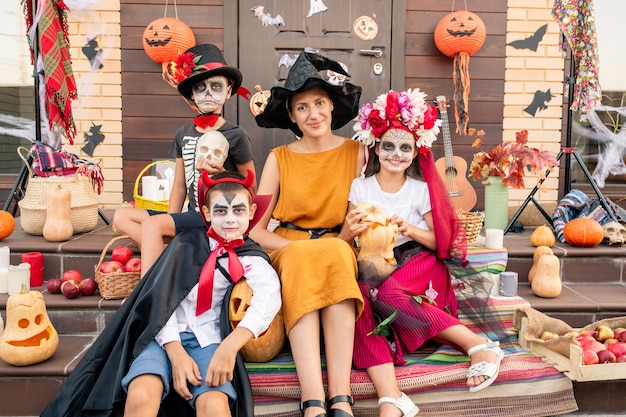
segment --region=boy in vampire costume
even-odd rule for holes
[[[230,415],[248,417],[254,414],[250,384],[239,350],[247,341],[266,331],[280,307],[280,282],[267,257],[258,244],[248,238],[247,232],[263,214],[270,200],[265,196],[252,196],[253,173],[249,170],[247,179],[235,172],[220,173],[212,178],[205,172],[202,176],[198,197],[209,231],[197,228],[181,233],[173,240],[140,282],[78,364],[41,416],[46,417],[107,416],[131,415],[134,409],[154,408],[155,416],[187,416]],[[233,332],[228,317],[228,306],[232,286],[241,278],[246,278],[254,296],[244,318]],[[140,392],[139,385],[148,393],[137,403],[135,393]],[[156,395],[153,387],[160,382]],[[223,412],[218,414],[221,405]]]

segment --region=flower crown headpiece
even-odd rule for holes
[[[353,128],[356,132],[353,138],[371,147],[379,140],[386,131],[392,128],[402,129],[413,134],[416,140],[416,148],[430,148],[438,135],[442,121],[437,118],[438,114],[437,108],[425,101],[426,95],[417,88],[401,92],[390,91],[377,97],[373,104],[367,103],[362,105]]]

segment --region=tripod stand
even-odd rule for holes
[[[563,155],[566,155],[566,170],[569,169],[570,160],[572,155],[574,156],[599,199],[601,205],[609,215],[613,221],[617,222],[617,219],[613,210],[609,205],[606,199],[600,190],[577,151],[577,148],[571,147],[562,147],[555,160],[559,161]],[[509,222],[504,231],[504,235],[508,232],[512,225],[530,202],[534,204],[539,211],[547,220],[552,225],[552,218],[546,212],[537,202],[534,198],[534,196],[541,186],[551,171],[547,170],[544,177],[540,179],[526,199]],[[566,192],[569,192],[569,188]]]

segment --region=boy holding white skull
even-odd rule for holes
[[[177,234],[190,228],[204,227],[197,202],[196,189],[200,175],[205,170],[210,175],[226,170],[238,172],[245,176],[248,170],[255,172],[249,136],[244,129],[225,120],[221,115],[226,100],[239,90],[242,82],[242,74],[237,68],[228,66],[218,48],[210,44],[202,44],[188,49],[177,58],[175,76],[179,93],[187,100],[193,101],[199,113],[192,123],[185,124],[177,131],[170,152],[177,160],[167,213],[128,207],[117,209],[113,219],[113,227],[117,233],[128,236],[140,245],[142,259],[141,276],[146,273],[171,239]],[[189,201],[188,211],[181,212],[187,197]]]

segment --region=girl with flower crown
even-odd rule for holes
[[[466,267],[466,243],[464,230],[457,217],[443,183],[436,170],[430,148],[438,133],[441,121],[437,119],[437,109],[425,101],[426,95],[417,89],[402,92],[391,91],[378,97],[374,103],[362,105],[354,128],[357,132],[354,138],[370,146],[370,155],[363,177],[353,180],[349,196],[351,214],[364,214],[357,204],[368,203],[382,207],[389,214],[391,223],[397,226],[398,234],[394,249],[394,256],[397,266],[390,275],[380,277],[377,269],[363,261],[359,261],[359,284],[364,300],[364,309],[356,324],[353,361],[356,368],[366,368],[379,396],[380,416],[414,416],[420,410],[407,395],[401,392],[396,381],[394,365],[405,365],[402,351],[412,352],[431,338],[441,339],[468,353],[472,363],[466,376],[470,392],[481,391],[496,380],[503,355],[498,342],[492,342],[474,333],[456,318],[458,304],[452,284],[450,269]],[[364,221],[350,229],[357,236],[364,232],[372,223]]]

